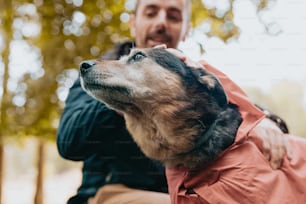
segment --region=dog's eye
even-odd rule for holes
[[[129,57],[129,61],[128,59],[129,63],[131,63],[139,61],[146,57],[146,55],[145,54],[141,52],[138,52],[135,54],[130,58]]]

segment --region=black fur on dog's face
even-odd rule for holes
[[[192,68],[188,67],[179,59],[167,51],[162,49],[138,49],[132,50],[129,56],[124,56],[120,60],[112,61],[96,61],[90,66],[81,66],[80,72],[82,85],[85,91],[111,108],[124,114],[127,127],[136,142],[144,153],[149,157],[160,161],[169,166],[175,166],[180,165],[176,159],[172,160],[183,153],[187,153],[194,150],[202,135],[208,130],[210,125],[215,121],[218,115],[228,104],[227,98],[221,85],[215,76],[202,68]],[[200,158],[195,158],[195,161],[186,157],[186,161],[196,162],[200,162]]]

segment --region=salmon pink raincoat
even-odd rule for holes
[[[291,135],[286,135],[289,139],[292,150],[292,161],[285,158],[281,168],[277,170],[273,170],[269,163],[260,150],[251,140],[258,137],[253,129],[260,120],[264,118],[264,114],[253,105],[241,89],[226,76],[222,73],[203,61],[201,64],[209,71],[215,74],[219,79],[223,85],[227,94],[229,101],[234,104],[238,105],[243,121],[238,130],[234,144],[222,153],[218,159],[208,166],[201,167],[193,170],[181,169],[166,169],[169,191],[172,204],[277,204],[302,204],[306,203],[306,141]]]

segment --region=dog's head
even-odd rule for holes
[[[196,95],[205,97],[207,101],[212,100],[221,107],[227,104],[227,98],[221,85],[215,76],[202,68],[192,68],[188,67],[176,57],[164,49],[133,49],[129,56],[123,56],[120,60],[110,61],[85,61],[80,65],[81,82],[84,89],[95,98],[105,103],[110,107],[116,110],[123,112],[129,111],[130,108],[141,108],[142,105],[148,104],[153,106],[157,100],[160,103],[169,103],[174,100],[190,99],[196,97]]]
[[[136,142],[148,157],[164,162],[183,153],[189,152],[195,148],[203,135],[215,121],[219,113],[227,106],[228,102],[222,86],[215,76],[203,68],[192,68],[187,66],[179,59],[167,51],[162,49],[152,49],[135,49],[131,51],[130,55],[122,57],[120,60],[112,61],[86,61],[82,63],[80,67],[81,81],[83,87],[90,95],[106,104],[111,108],[124,114],[128,129]]]

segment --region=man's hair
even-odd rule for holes
[[[185,6],[187,6],[183,9],[186,9],[187,13],[188,11],[187,16],[187,22],[189,22],[191,18],[191,0],[185,0],[186,4]],[[136,16],[138,6],[140,1],[141,0],[136,0],[135,6],[134,9],[134,13]]]

